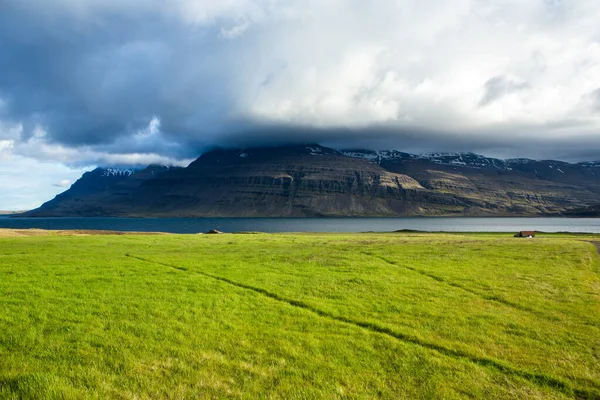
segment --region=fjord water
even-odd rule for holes
[[[68,229],[184,233],[199,233],[214,229],[226,232],[246,232],[250,231],[271,233],[280,232],[388,232],[399,230],[413,230],[433,232],[514,232],[525,230],[533,230],[545,232],[567,232],[600,233],[600,218],[464,218],[442,217],[390,218],[25,218],[0,216],[0,228],[26,229],[31,228],[58,230]]]

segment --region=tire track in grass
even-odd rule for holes
[[[568,382],[550,375],[522,370],[491,358],[476,356],[462,351],[449,348],[433,343],[427,342],[417,337],[401,333],[372,322],[357,320],[325,311],[299,300],[288,298],[262,288],[234,281],[230,279],[202,271],[196,270],[192,272],[236,287],[254,292],[283,303],[299,308],[323,318],[347,324],[376,333],[385,335],[389,337],[435,351],[446,356],[471,362],[481,366],[492,368],[505,374],[525,379],[539,386],[557,389],[565,394],[574,396],[578,399],[587,399],[600,400],[600,384],[594,381],[583,379],[576,379],[593,388],[594,389],[585,389],[572,387]],[[187,268],[182,267],[129,254],[124,255],[144,262],[172,268],[180,271],[189,272]]]
[[[494,295],[487,295],[463,285],[446,279],[446,278],[431,274],[423,270],[409,266],[400,264],[375,254],[364,252],[360,252],[364,255],[374,258],[376,258],[388,264],[409,270],[454,288],[459,289],[488,301],[495,302],[521,311],[530,313],[538,317],[554,322],[560,321],[560,319],[536,310]]]
[[[594,241],[589,242],[596,246],[599,256],[600,254],[600,242]]]

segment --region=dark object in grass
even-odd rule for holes
[[[225,233],[218,230],[214,229],[212,230],[211,230],[205,233],[208,234],[221,234]]]
[[[534,231],[520,231],[520,232],[514,235],[514,237],[527,238],[531,238],[535,237],[536,232]]]

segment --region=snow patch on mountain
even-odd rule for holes
[[[509,159],[505,160],[506,163],[511,164],[527,164],[533,162],[535,162],[535,160],[524,158],[517,158],[513,159]]]
[[[343,151],[344,150],[340,151],[340,153],[347,157],[358,158],[367,159],[365,160],[373,161],[374,160],[379,161],[379,157],[377,153],[378,152],[365,152],[347,151]]]
[[[600,167],[600,161],[580,162],[575,164],[571,164],[566,162],[549,160],[541,161],[526,158],[502,159],[492,158],[469,152],[454,153],[448,152],[437,152],[418,154],[409,154],[394,150],[339,150],[340,153],[349,157],[364,159],[377,164],[381,164],[386,161],[416,161],[420,160],[427,161],[437,164],[478,169],[486,169],[490,168],[502,171],[507,171],[522,170],[529,165],[537,167],[534,170],[535,174],[539,174],[540,168],[546,168],[554,170],[562,174],[565,174],[565,167],[570,168],[574,167],[595,169]]]
[[[397,160],[407,158],[414,158],[418,156],[394,150],[338,150],[341,154],[349,157],[356,158],[360,158],[379,164],[383,161],[388,160]]]
[[[320,147],[316,147],[306,146],[306,150],[307,148],[309,150],[311,155],[322,155],[323,152],[321,148]]]
[[[492,167],[500,169],[510,169],[504,160],[490,158],[472,153],[449,153],[439,152],[427,153],[415,155],[393,150],[381,150],[377,151],[365,150],[339,150],[342,154],[350,157],[366,159],[372,162],[380,164],[384,161],[395,160],[423,160],[432,162],[438,164],[450,165],[477,168]]]
[[[589,168],[600,168],[600,161],[593,161],[591,162],[582,162],[578,164],[578,165]]]
[[[108,168],[104,168],[106,169],[102,169],[102,173],[101,176],[105,177],[122,176],[126,176],[124,177],[130,176],[137,171],[134,169],[128,169]]]

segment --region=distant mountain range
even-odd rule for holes
[[[122,169],[98,168],[85,174],[66,191],[26,215],[33,216],[222,217],[384,216],[538,216],[549,215],[600,216],[600,162],[569,163],[549,160],[541,161],[522,159],[501,160],[470,153],[436,153],[417,155],[397,151],[339,150],[316,145],[216,150],[205,153],[185,168],[152,165],[144,169]]]

